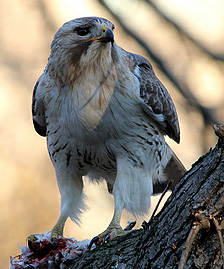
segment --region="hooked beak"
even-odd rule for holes
[[[102,27],[102,33],[103,33],[100,37],[94,38],[87,40],[87,42],[90,41],[98,40],[99,41],[109,43],[107,42],[111,42],[112,46],[114,42],[114,36],[113,31],[109,28]]]

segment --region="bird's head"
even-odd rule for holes
[[[114,26],[111,22],[103,18],[93,17],[86,17],[80,18],[65,23],[56,33],[51,46],[51,53],[48,66],[49,72],[58,77],[64,77],[66,80],[68,76],[74,80],[76,76],[78,76],[81,71],[92,64],[99,65],[100,61],[104,60],[108,62],[116,61],[116,51],[113,32]]]

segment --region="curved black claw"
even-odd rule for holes
[[[142,226],[144,230],[145,230],[149,228],[149,224],[144,220],[142,223]]]
[[[52,244],[55,246],[57,246],[57,238],[52,238]]]
[[[28,240],[28,246],[31,251],[33,251],[33,242],[30,240]]]
[[[136,225],[136,221],[133,221],[129,223],[124,229],[124,231],[131,231],[134,227]]]
[[[102,245],[103,244],[104,244],[109,241],[111,236],[110,235],[106,235],[103,239]]]
[[[96,237],[92,238],[92,240],[91,240],[89,245],[88,248],[90,251],[93,244],[98,242],[99,240],[99,236],[94,236]]]

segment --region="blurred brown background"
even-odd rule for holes
[[[0,15],[1,19],[0,34],[0,165],[1,176],[0,201],[0,268],[9,268],[9,257],[20,253],[18,246],[26,243],[26,237],[33,233],[41,233],[51,229],[59,216],[60,204],[60,197],[55,178],[53,168],[48,156],[45,139],[39,136],[33,129],[31,115],[31,102],[33,86],[45,67],[49,53],[49,49],[54,33],[65,22],[76,17],[89,16],[99,16],[104,17],[114,22],[116,26],[115,33],[116,42],[125,49],[135,53],[141,54],[151,60],[158,76],[166,86],[174,100],[179,115],[181,130],[181,143],[177,146],[172,140],[168,142],[187,168],[202,154],[215,144],[217,140],[212,130],[211,121],[223,123],[224,105],[224,67],[223,63],[224,51],[224,2],[220,0],[213,1],[205,0],[158,0],[153,2],[144,0],[108,0],[104,2],[118,18],[116,19],[98,0],[0,0]],[[94,185],[85,180],[85,191],[89,197],[87,201],[89,208],[82,216],[83,225],[79,227],[70,221],[66,225],[65,236],[74,237],[79,240],[91,238],[104,230],[110,222],[113,211],[113,198],[107,193],[105,185]],[[146,42],[149,49],[162,61],[162,66],[155,56],[152,60],[144,49],[123,28],[127,26],[130,31]],[[124,226],[129,218],[134,219],[130,215],[125,215],[122,222]],[[163,67],[168,70],[168,74],[163,73]],[[154,204],[158,197],[152,199]],[[172,76],[177,80],[172,82]],[[142,225],[140,219],[138,226]]]

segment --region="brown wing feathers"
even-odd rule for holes
[[[138,66],[140,73],[140,78],[139,76],[141,86],[140,87],[140,96],[143,102],[143,110],[151,117],[155,120],[165,134],[171,138],[179,144],[180,138],[180,133],[178,119],[175,107],[171,98],[168,92],[161,82],[156,76],[150,63],[143,57],[135,54],[131,54],[130,57],[131,61],[134,61],[135,67]]]

